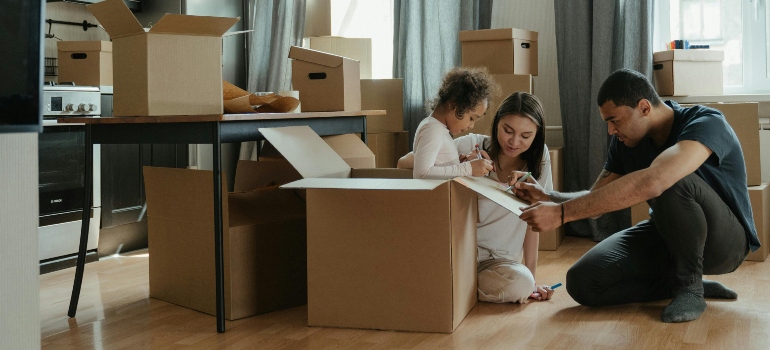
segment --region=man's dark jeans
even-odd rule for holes
[[[566,288],[571,297],[581,305],[598,306],[668,299],[677,289],[700,281],[703,274],[724,274],[734,271],[744,260],[748,252],[747,238],[743,227],[727,205],[705,181],[695,174],[690,174],[649,202],[654,213],[651,219],[609,237],[592,248],[569,269],[566,280]]]

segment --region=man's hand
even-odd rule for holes
[[[551,202],[541,202],[539,201],[525,208],[521,208],[523,212],[519,217],[524,221],[536,232],[542,232],[557,228],[562,225],[562,204],[559,204]]]

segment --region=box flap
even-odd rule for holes
[[[351,172],[351,178],[379,178],[402,179],[413,179],[413,173],[412,169],[381,168],[366,168],[362,169],[358,168],[353,168]]]
[[[344,134],[340,135],[326,136],[321,138],[352,168],[375,168],[375,155],[361,139],[360,137],[354,134]]]
[[[144,29],[125,3],[121,0],[106,0],[104,1],[87,6],[87,8],[96,18],[113,40],[122,37],[144,33]]]
[[[240,18],[199,16],[175,14],[166,14],[148,31],[151,33],[176,34],[180,34],[206,36],[216,36],[220,37],[237,22]]]
[[[295,46],[290,46],[289,58],[325,66],[330,67],[337,67],[341,65],[346,58],[339,56],[315,50],[307,49]]]
[[[677,49],[675,50],[667,50],[653,53],[653,62],[658,62],[675,60],[680,61],[724,61],[724,51],[718,50],[692,49],[684,50],[686,49]]]
[[[522,213],[520,208],[529,206],[530,204],[510,194],[503,192],[501,189],[502,184],[486,177],[461,177],[453,179],[453,180],[464,185],[479,194],[484,196],[518,216]]]
[[[459,41],[490,41],[494,40],[519,39],[531,41],[537,41],[538,33],[534,31],[512,28],[502,28],[498,29],[472,30],[464,31],[460,31],[459,36]]]
[[[108,41],[57,41],[57,48],[59,51],[72,52],[101,51],[106,52],[112,52],[112,42]]]
[[[400,179],[384,179],[380,178],[376,179],[365,178],[345,179],[319,178],[306,178],[281,186],[281,188],[288,189],[354,189],[377,190],[432,190],[445,183],[447,180]]]
[[[244,192],[235,192],[229,193],[227,198],[229,203],[229,226],[233,227],[289,220],[303,219],[305,215],[306,206],[304,201],[297,195],[295,191],[287,191],[279,189],[277,185],[265,188]]]
[[[240,192],[243,191],[249,191],[274,185],[280,185],[301,179],[303,178],[289,162],[282,159],[278,161],[261,161],[239,160],[237,164],[234,187],[234,191]]]
[[[295,126],[293,127],[269,128],[260,128],[259,130],[262,134],[294,167],[304,178],[326,177],[333,178],[349,178],[351,168],[329,145],[308,126]]]

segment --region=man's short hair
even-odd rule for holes
[[[597,105],[601,106],[608,101],[612,101],[617,106],[627,106],[632,108],[636,107],[641,99],[647,99],[653,106],[657,106],[662,102],[654,88],[647,78],[642,74],[636,71],[628,69],[619,69],[614,72],[604,81],[599,90],[597,98]]]

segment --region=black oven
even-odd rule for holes
[[[79,219],[83,208],[85,157],[85,127],[81,125],[60,125],[44,126],[44,131],[39,136],[38,142],[39,150],[39,184],[40,226],[60,223]]]

